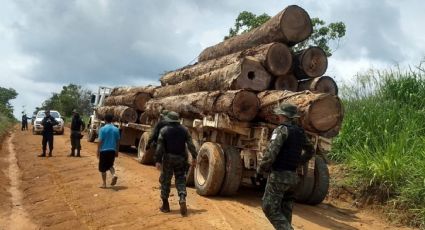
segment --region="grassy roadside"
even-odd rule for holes
[[[15,124],[16,124],[16,121],[1,113],[0,114],[0,140],[7,131],[7,130]]]
[[[334,141],[333,150],[330,156],[334,161],[345,164],[350,170],[345,182],[355,189],[358,195],[363,198],[372,198],[375,203],[385,205],[385,210],[391,219],[413,226],[425,228],[425,99],[425,77],[424,72],[413,70],[407,72],[397,71],[371,72],[358,76],[357,86],[344,89],[342,96],[345,108],[345,116],[342,130],[339,135]]]

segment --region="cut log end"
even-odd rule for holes
[[[282,76],[288,73],[292,65],[292,55],[290,49],[285,45],[281,43],[274,43],[270,48],[267,54],[266,61],[266,67],[270,72],[271,73],[276,76]]]
[[[337,95],[338,93],[338,87],[336,83],[331,77],[327,76],[324,76],[320,77],[303,81],[300,81],[298,85],[298,91],[307,90],[318,93],[327,93],[333,95]]]
[[[256,91],[261,91],[266,90],[269,86],[271,82],[272,77],[263,67],[257,60],[250,58],[245,58],[243,61],[241,73],[240,77],[237,80],[232,88],[235,89],[248,89]]]
[[[274,85],[274,89],[279,90],[297,91],[298,87],[298,81],[296,77],[292,74],[286,74],[288,75],[281,76],[277,78],[276,79]]]
[[[258,112],[259,108],[259,101],[257,97],[254,93],[246,91],[242,91],[238,92],[233,101],[232,108],[232,113],[233,113],[235,117],[242,121],[250,121],[255,118]]]
[[[325,94],[322,98],[318,100],[310,106],[308,119],[310,120],[311,124],[314,128],[320,132],[325,132],[340,124],[342,120],[342,113],[343,115],[342,106],[340,100],[336,97],[331,95]]]
[[[291,5],[286,8],[283,13],[281,17],[280,24],[283,32],[288,41],[288,45],[293,45],[300,42],[305,40],[311,35],[312,31],[312,25],[310,17],[306,11],[300,7],[295,5]]]
[[[302,57],[301,64],[302,68],[306,75],[307,75],[312,78],[322,76],[326,71],[328,64],[326,53],[320,48],[318,47],[311,47],[306,50],[305,50],[303,55]]]
[[[136,109],[140,111],[144,111],[145,104],[151,99],[151,95],[146,93],[138,93],[135,98],[135,103]]]

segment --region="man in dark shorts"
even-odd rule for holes
[[[110,171],[112,178],[111,184],[112,186],[116,184],[118,178],[115,173],[114,164],[115,158],[118,157],[119,141],[120,138],[119,129],[112,124],[113,116],[114,115],[108,114],[105,117],[105,121],[106,123],[99,131],[97,156],[99,160],[99,166],[98,168],[101,173],[103,184],[102,182],[101,188],[106,188],[106,171]]]

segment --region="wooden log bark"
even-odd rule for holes
[[[296,53],[293,61],[294,65],[293,71],[295,75],[299,80],[318,77],[323,75],[326,71],[328,66],[328,62],[326,54],[321,48],[317,47],[311,47]]]
[[[319,77],[298,82],[298,91],[309,90],[313,92],[320,93],[327,93],[333,95],[337,95],[338,93],[338,87],[336,83],[331,77],[327,76],[321,76],[323,77]]]
[[[121,95],[125,94],[144,93],[152,95],[154,94],[155,90],[158,87],[149,85],[150,86],[134,87],[117,87],[113,89],[112,90],[110,95],[113,96]]]
[[[181,117],[190,118],[202,118],[207,115],[212,115],[216,113],[225,113],[235,119],[242,121],[249,121],[256,117],[259,106],[259,101],[255,94],[249,91],[243,90],[234,90],[228,91],[198,92],[184,95],[172,96],[168,97],[151,99],[146,105],[145,113],[152,117],[158,116],[160,112],[164,109],[177,112],[179,113]]]
[[[275,90],[271,91],[266,91],[262,92],[257,95],[260,101],[260,110],[258,117],[261,119],[274,124],[278,124],[278,117],[274,114],[273,109],[280,103],[290,103],[296,105],[301,116],[297,121],[307,130],[316,133],[324,133],[341,124],[343,115],[343,110],[342,105],[338,97],[327,94],[320,93],[320,94],[313,93],[309,91],[295,92]]]
[[[259,60],[261,63],[272,75],[279,76],[285,75],[289,71],[292,66],[292,55],[290,49],[283,43],[273,43],[262,45],[242,51],[224,56],[219,58],[197,63],[193,65],[190,65],[164,75],[160,80],[162,85],[172,85],[192,79],[197,76],[222,68],[236,62],[245,57],[251,56]]]
[[[261,91],[267,89],[269,86],[272,78],[270,74],[265,70],[257,59],[250,57],[245,57],[239,61],[230,65],[199,76],[190,80],[179,83],[175,85],[170,85],[159,88],[155,92],[154,97],[162,97],[186,94],[194,92],[206,91],[227,90],[247,89],[255,91]]]
[[[104,119],[106,114],[111,114],[114,116],[113,120],[116,121],[125,122],[129,122],[133,123],[137,122],[138,115],[136,111],[132,108],[125,106],[103,106],[96,109],[97,116],[98,118],[103,120]]]
[[[257,28],[251,31],[228,39],[213,46],[209,47],[202,51],[199,57],[200,62],[213,59],[263,44],[267,44],[273,42],[281,42],[291,46],[308,38],[312,32],[312,26],[310,18],[307,12],[299,6],[292,5],[285,8],[285,9]]]
[[[297,91],[298,87],[298,81],[296,77],[291,73],[286,74],[288,75],[281,76],[276,78],[274,84],[274,89],[277,90],[284,90],[293,91]]]
[[[117,106],[122,105],[130,107],[140,111],[144,111],[144,107],[146,103],[150,98],[151,100],[151,94],[139,92],[135,93],[133,93],[114,96],[109,96],[109,97],[105,99],[104,105],[107,106]]]

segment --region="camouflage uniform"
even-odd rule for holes
[[[188,166],[187,160],[188,158],[186,150],[186,144],[194,159],[196,159],[197,153],[196,149],[192,141],[192,139],[188,131],[183,126],[178,123],[178,114],[174,112],[169,112],[167,116],[164,119],[168,124],[160,130],[155,157],[155,162],[163,164],[162,165],[161,173],[159,181],[161,185],[161,198],[163,201],[163,206],[160,211],[169,212],[168,198],[170,192],[171,180],[174,173],[175,179],[175,183],[180,199],[179,204],[180,202],[181,208],[183,202],[186,209],[185,199],[187,194],[186,189],[186,174]],[[177,114],[177,118],[172,116]],[[182,211],[182,215],[186,215]]]
[[[312,156],[314,152],[313,147],[302,131],[295,137],[299,138],[298,143],[301,143],[299,147],[303,147],[295,151],[299,156],[298,158],[290,159],[285,159],[285,156],[278,156],[286,150],[284,148],[289,140],[294,141],[295,133],[290,139],[289,137],[293,130],[303,130],[291,121],[286,121],[280,126],[279,126],[273,131],[270,143],[257,170],[260,174],[265,173],[269,173],[264,195],[262,208],[266,216],[275,228],[276,229],[293,229],[291,225],[292,217],[292,211],[294,199],[294,190],[298,180],[298,176],[295,169],[297,165],[307,162]],[[277,113],[292,118],[298,117],[296,113],[292,114]],[[305,153],[301,156],[301,149],[305,149]],[[285,104],[280,106],[286,109]]]

